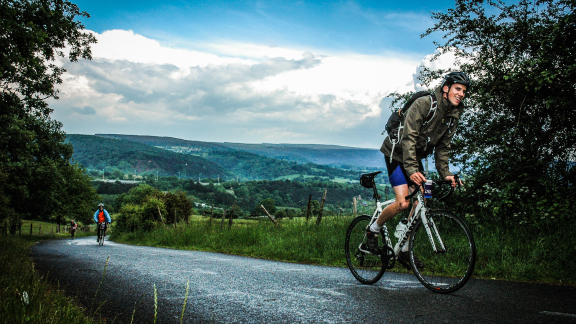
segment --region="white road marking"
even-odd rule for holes
[[[557,312],[543,311],[539,312],[542,314],[551,315],[563,316],[572,317],[576,318],[576,314],[563,313]]]

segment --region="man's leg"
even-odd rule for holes
[[[409,202],[404,199],[408,194],[408,186],[405,184],[393,187],[396,197],[396,201],[390,205],[385,208],[377,219],[370,227],[367,233],[367,241],[369,249],[374,253],[379,253],[378,242],[378,234],[380,230],[384,223],[409,206]]]
[[[399,185],[400,186],[393,187],[395,194],[395,198],[396,198],[395,202],[391,204],[384,208],[384,209],[376,221],[377,225],[381,227],[389,220],[402,211],[409,207],[409,201],[405,200],[405,198],[409,193],[409,189],[407,184]]]

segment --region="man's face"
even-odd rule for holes
[[[444,86],[444,93],[448,92],[447,97],[448,101],[454,106],[458,106],[460,103],[464,98],[466,94],[467,88],[465,85],[455,83],[449,88],[448,86]]]
[[[103,209],[103,206],[99,206],[100,211],[104,210]]]

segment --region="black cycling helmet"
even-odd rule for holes
[[[441,87],[443,90],[444,86],[449,86],[449,88],[455,83],[464,85],[468,88],[470,88],[471,84],[471,82],[468,76],[463,72],[449,72],[444,78],[442,82]]]

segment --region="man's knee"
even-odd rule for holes
[[[396,208],[399,212],[404,210],[408,208],[410,203],[406,200],[404,200],[396,203]]]

